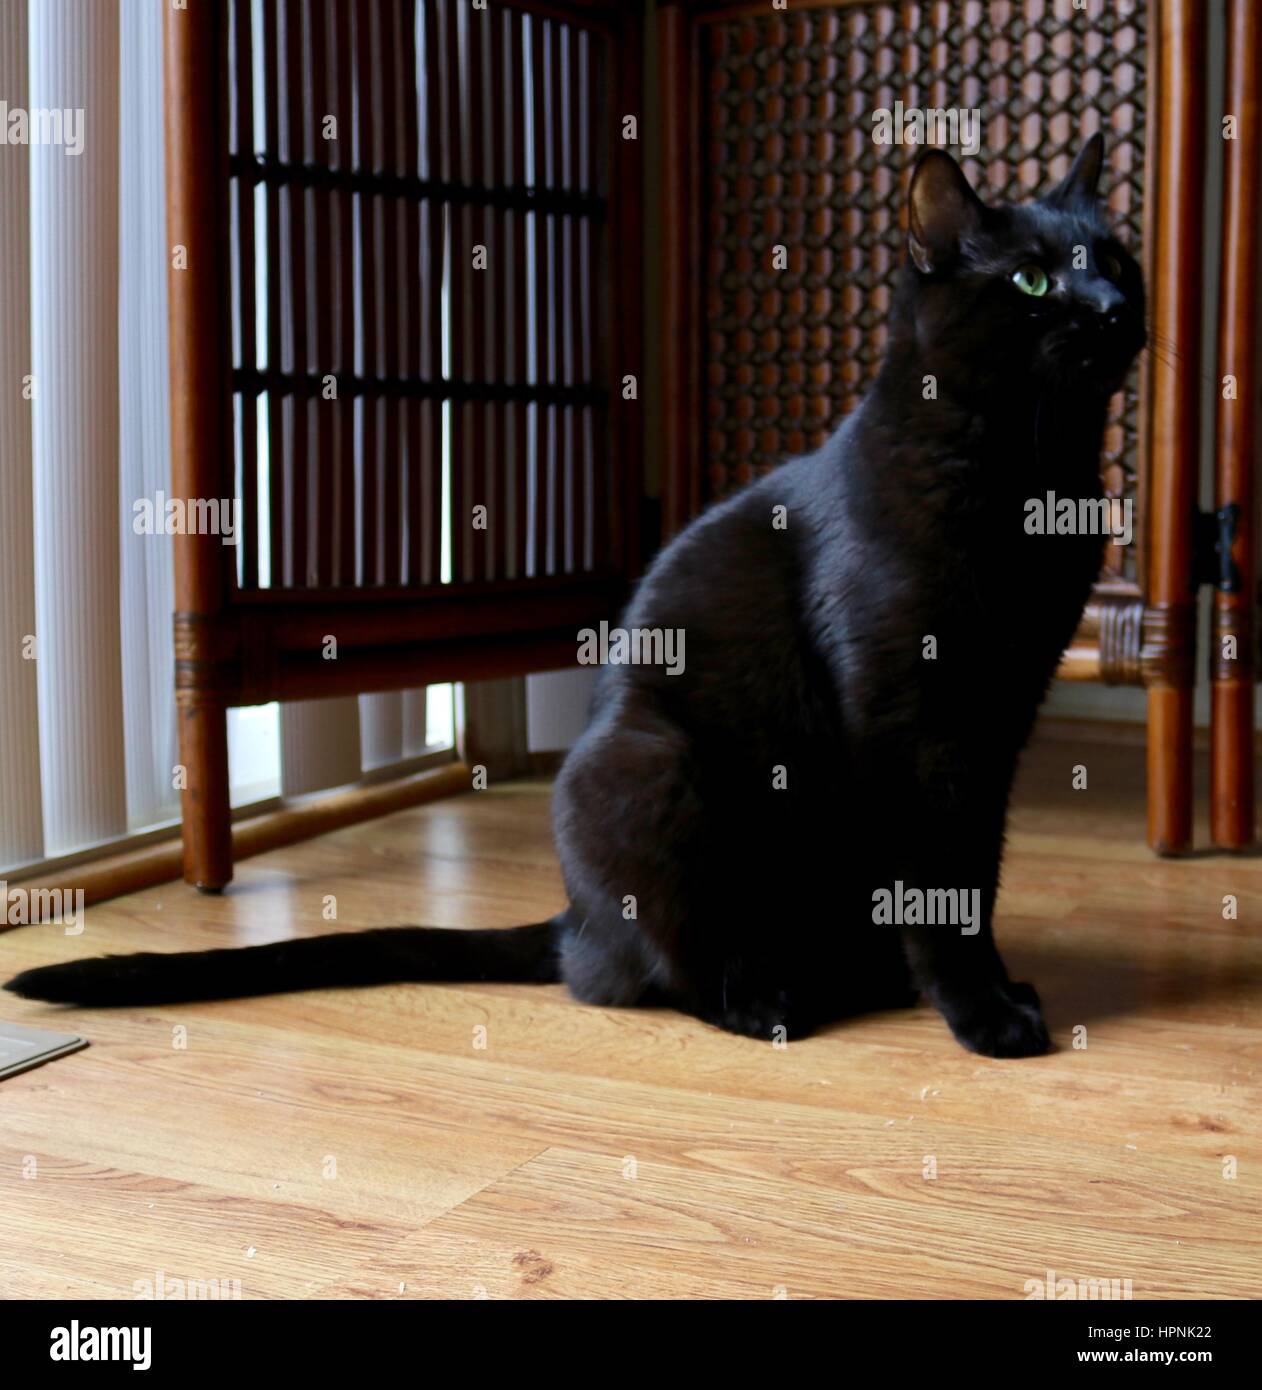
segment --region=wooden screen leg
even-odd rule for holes
[[[181,794],[184,879],[203,891],[218,891],[230,882],[233,874],[226,706],[220,703],[202,700],[179,703],[179,734],[180,756],[185,772],[185,784]]]
[[[514,777],[529,769],[527,727],[526,682],[524,677],[511,677],[498,680],[465,682],[458,718],[457,745],[461,758],[469,767],[484,766],[491,779]]]
[[[1152,271],[1152,341],[1170,349],[1151,354],[1149,383],[1153,402],[1149,441],[1150,465],[1146,523],[1148,542],[1143,664],[1149,675],[1148,711],[1149,843],[1160,854],[1177,854],[1192,847],[1192,701],[1196,612],[1192,582],[1193,522],[1196,495],[1199,428],[1202,232],[1205,123],[1203,119],[1206,34],[1204,7],[1195,0],[1158,0],[1160,113],[1155,153],[1157,158],[1155,237]]]
[[[1225,849],[1245,849],[1254,843],[1253,688],[1251,679],[1235,672],[1229,678],[1213,680],[1211,711],[1211,831],[1214,844]],[[1222,642],[1216,633],[1215,642]]]
[[[1151,848],[1159,854],[1170,855],[1186,852],[1192,843],[1192,763],[1193,693],[1191,689],[1172,685],[1154,685],[1148,689],[1148,838]]]
[[[1236,533],[1230,555],[1235,570],[1230,586],[1215,591],[1211,655],[1212,688],[1211,829],[1214,844],[1231,849],[1245,848],[1254,842],[1254,777],[1253,752],[1255,552],[1254,547],[1254,461],[1257,443],[1258,299],[1257,244],[1260,235],[1257,126],[1260,115],[1259,70],[1262,64],[1262,6],[1250,0],[1229,0],[1227,15],[1227,66],[1224,110],[1237,117],[1237,138],[1224,141],[1223,217],[1219,315],[1219,378],[1235,380],[1235,393],[1219,392],[1216,506],[1236,508]]]
[[[227,179],[226,125],[223,118],[228,6],[200,3],[164,6],[167,240],[187,253],[168,260],[168,307],[171,425],[171,498],[192,500],[232,497],[234,456],[230,370],[234,359],[226,303],[231,293],[227,212],[221,191]],[[220,664],[231,651],[237,630],[223,616],[235,561],[219,535],[206,526],[192,526],[171,537],[174,578],[173,634],[179,747],[185,780],[181,791],[184,879],[209,892],[223,888],[232,878],[226,709]]]

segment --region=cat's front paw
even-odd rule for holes
[[[727,1002],[702,1012],[702,1016],[709,1022],[729,1032],[773,1042],[784,1042],[805,1037],[812,1031],[809,1021],[794,1009],[785,991],[772,991],[769,997]]]
[[[966,998],[940,999],[936,1001],[957,1040],[966,1048],[983,1056],[1006,1058],[1037,1056],[1047,1052],[1051,1044],[1037,993],[1031,985],[1009,983]]]

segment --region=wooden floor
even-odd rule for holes
[[[674,1014],[591,1010],[568,1001],[560,987],[406,986],[155,1009],[61,1011],[0,995],[0,1018],[81,1030],[91,1048],[0,1084],[0,1292],[7,1296],[131,1297],[142,1280],[239,1280],[243,1297],[1024,1297],[1028,1279],[1129,1278],[1135,1298],[1262,1296],[1262,1116],[1257,1081],[1262,1062],[1262,859],[1207,856],[1161,863],[1143,848],[1140,749],[1050,743],[1036,749],[1022,775],[1000,905],[1000,933],[1012,971],[1040,986],[1059,1051],[1040,1060],[995,1062],[963,1053],[928,1008],[859,1020],[783,1049],[730,1036]],[[248,861],[220,900],[172,884],[87,910],[87,931],[69,939],[55,926],[16,929],[0,938],[3,972],[87,953],[251,943],[331,929],[321,910],[333,894],[341,928],[409,921],[487,926],[539,919],[563,901],[547,828],[547,785],[528,782],[434,804]],[[1073,764],[1088,766],[1088,790],[1071,790]],[[1223,921],[1225,894],[1238,898],[1239,920]]]

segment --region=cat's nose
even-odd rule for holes
[[[1082,297],[1087,307],[1109,327],[1115,327],[1121,322],[1126,306],[1126,298],[1116,287],[1109,283],[1103,281],[1083,288]]]

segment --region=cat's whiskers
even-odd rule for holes
[[[1172,343],[1154,338],[1141,350],[1141,354],[1147,354],[1172,372],[1192,370],[1181,351]],[[1217,379],[1213,372],[1201,367],[1195,373],[1203,384],[1216,385]]]
[[[1146,323],[1148,340],[1141,352],[1149,352],[1159,361],[1172,370],[1187,369],[1189,365],[1184,351],[1176,340],[1169,335],[1156,332],[1151,322]],[[1207,370],[1202,366],[1198,368],[1197,374],[1203,382],[1216,384],[1217,380],[1213,371]]]

